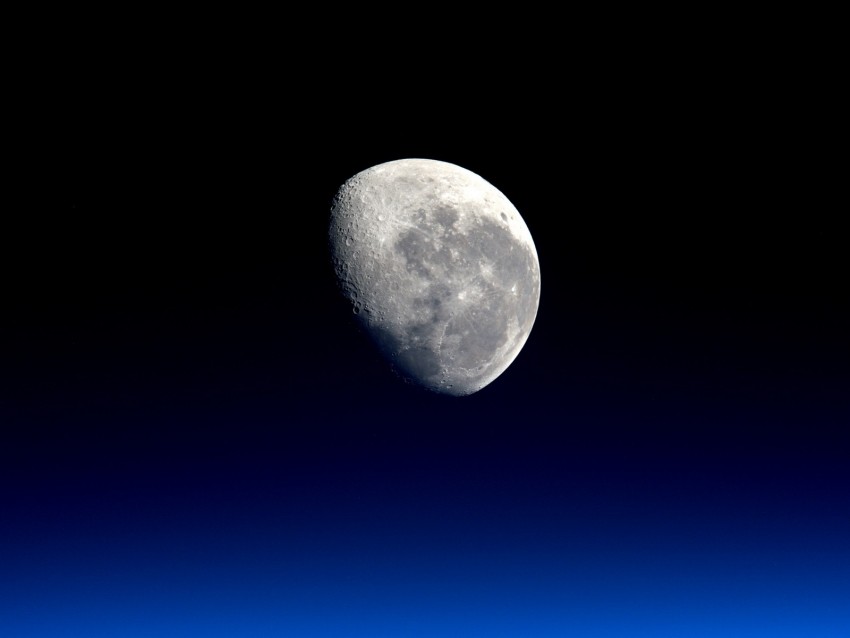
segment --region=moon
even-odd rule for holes
[[[516,208],[498,189],[473,172],[451,163],[428,159],[409,158],[382,163],[355,174],[340,187],[330,209],[329,246],[337,283],[362,328],[395,372],[405,380],[438,393],[458,396],[471,395],[491,383],[511,365],[528,339],[537,314],[540,295],[540,272],[538,256],[530,231]]]

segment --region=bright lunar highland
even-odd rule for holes
[[[329,238],[336,279],[362,327],[396,372],[409,381],[439,393],[462,396],[472,394],[495,380],[515,359],[528,338],[537,313],[540,294],[540,271],[537,253],[530,232],[516,208],[500,191],[475,173],[453,164],[429,159],[403,159],[373,166],[351,177],[340,188],[331,207]]]

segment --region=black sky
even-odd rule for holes
[[[247,560],[254,576],[270,579],[241,541],[274,544],[257,530],[279,530],[290,515],[305,536],[320,533],[303,560],[337,554],[388,527],[385,556],[468,556],[476,538],[503,558],[530,565],[567,529],[589,557],[623,551],[626,564],[653,582],[653,567],[634,567],[648,546],[703,559],[715,549],[733,572],[762,538],[787,596],[806,561],[823,577],[825,600],[848,589],[845,573],[850,449],[848,253],[838,211],[826,194],[833,174],[816,156],[817,123],[771,67],[705,57],[648,54],[578,57],[548,72],[545,83],[515,73],[505,86],[455,77],[422,95],[418,81],[381,94],[317,71],[312,83],[284,69],[169,66],[143,78],[138,62],[92,78],[72,75],[44,112],[56,115],[35,152],[40,170],[29,205],[14,205],[0,235],[0,411],[4,542],[20,573],[29,573],[31,553],[69,559],[83,546],[112,538],[118,583],[138,583],[122,560],[156,537],[167,555],[195,534],[219,547],[224,566]],[[341,182],[368,166],[408,156],[455,162],[489,180],[517,206],[532,234],[540,256],[542,287],[538,319],[524,350],[503,376],[472,397],[447,399],[406,386],[391,376],[356,331],[334,287],[325,247],[329,202]],[[701,563],[696,569],[723,610],[727,580]],[[752,584],[766,596],[750,620],[780,605],[761,575]],[[392,587],[385,571],[362,577],[379,592]],[[492,572],[463,562],[479,585]],[[316,595],[333,598],[333,589],[317,575]],[[186,588],[202,579],[200,571],[186,566]],[[794,607],[798,627],[807,627],[806,607]],[[158,583],[157,557],[146,578]],[[376,69],[372,88],[387,86]]]

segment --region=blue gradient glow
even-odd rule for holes
[[[556,433],[566,414],[525,426],[521,437],[509,408],[485,426],[466,421],[434,428],[424,419],[400,432],[390,415],[399,406],[386,406],[359,432],[316,423],[286,424],[297,436],[272,433],[273,416],[260,426],[209,415],[168,453],[152,454],[150,441],[120,467],[98,468],[91,451],[76,449],[77,459],[18,471],[18,489],[2,525],[2,588],[0,592],[0,635],[21,638],[55,636],[397,636],[696,636],[844,636],[850,623],[850,527],[844,494],[830,488],[848,477],[838,459],[795,467],[775,452],[737,454],[707,449],[716,436],[702,429],[705,439],[668,437],[668,449],[649,451],[643,438],[609,425],[594,426],[621,438],[617,445],[604,442],[605,436]],[[458,406],[414,394],[405,397],[444,415]],[[206,429],[221,440],[197,446],[191,440]],[[348,406],[358,411],[367,406],[350,396]],[[141,433],[148,425],[142,418],[133,426]],[[649,429],[656,443],[663,429]]]

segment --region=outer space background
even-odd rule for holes
[[[0,240],[0,635],[11,638],[147,636],[437,637],[839,637],[850,632],[850,315],[848,247],[822,194],[833,175],[814,169],[806,135],[765,74],[662,71],[613,66],[617,73],[579,75],[521,100],[498,100],[468,78],[425,102],[415,89],[365,103],[351,83],[311,100],[240,72],[165,74],[141,80],[133,68],[94,84],[72,79],[50,108],[52,128],[38,154],[47,164],[31,202],[6,218]],[[429,394],[395,380],[356,331],[334,287],[325,247],[329,201],[342,181],[373,164],[407,156],[454,162],[481,175],[508,196],[523,216],[536,242],[543,279],[538,317],[525,348],[504,375],[475,395],[459,399]]]

